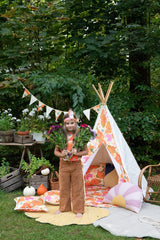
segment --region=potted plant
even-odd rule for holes
[[[21,119],[17,119],[17,134],[21,136],[28,135],[29,135],[30,125],[30,120],[28,116],[27,115],[28,111],[29,111],[28,109],[24,109],[22,112],[22,116]]]
[[[11,111],[12,111],[10,108],[2,112],[0,112],[0,142],[13,142],[14,136],[15,127],[16,117],[13,117]]]
[[[49,168],[51,172],[55,172],[54,166],[48,161],[50,160],[48,160],[43,157],[40,158],[30,153],[29,152],[30,162],[31,163],[28,163],[23,159],[21,163],[21,168],[27,175],[27,179],[25,176],[24,178],[24,182],[25,182],[31,186],[35,187],[36,190],[40,184],[43,183],[45,187],[49,188],[48,187],[48,175],[42,175],[41,172],[43,168]],[[49,172],[48,173],[49,175]]]
[[[30,129],[31,133],[33,136],[33,140],[39,141],[40,142],[45,141],[45,135],[46,131],[48,128],[49,127],[48,122],[49,116],[47,119],[46,117],[46,113],[40,114],[39,113],[38,111],[37,113],[37,108],[33,108],[29,114],[30,124]]]

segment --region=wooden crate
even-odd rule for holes
[[[8,143],[13,142],[14,138],[14,130],[10,130],[6,131],[0,131],[0,142],[3,143]]]
[[[32,135],[28,135],[20,136],[16,134],[14,136],[14,142],[19,143],[25,144],[26,143],[32,143],[33,141],[33,136]]]
[[[48,189],[49,189],[48,178],[48,176],[40,175],[32,175],[30,179],[29,180],[29,185],[32,186],[37,190],[40,185],[42,184]]]
[[[21,175],[19,169],[13,168],[11,166],[10,171],[10,173],[1,178],[0,179],[0,188],[5,191],[10,192],[21,187],[23,184],[23,180]]]

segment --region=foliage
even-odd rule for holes
[[[89,125],[85,124],[81,124],[79,129],[77,130],[79,130],[77,136],[75,136],[74,141],[74,148],[75,148],[79,151],[83,150],[85,146],[90,140],[95,138],[96,136],[96,134]]]
[[[30,121],[28,117],[27,116],[28,109],[24,109],[22,112],[23,114],[21,115],[23,115],[21,119],[17,119],[17,130],[20,131],[27,131],[25,130],[29,131],[30,129]]]
[[[10,130],[15,128],[15,122],[16,118],[14,117],[12,117],[12,115],[11,111],[12,111],[9,107],[9,109],[2,112],[0,112],[0,131],[5,131]]]
[[[61,150],[62,150],[66,149],[67,144],[66,143],[66,138],[64,134],[64,132],[61,125],[52,125],[50,129],[45,136],[46,136],[47,139]]]
[[[4,158],[3,156],[2,161],[0,168],[0,178],[8,174],[9,172],[10,174],[10,169],[9,162],[7,162],[5,156]]]
[[[85,146],[88,142],[90,139],[94,139],[96,135],[96,133],[92,130],[90,126],[86,124],[81,124],[79,128],[78,127],[78,132],[77,136],[74,137],[74,146],[72,146],[78,150],[78,151],[83,150]],[[67,146],[66,141],[66,137],[65,137],[63,129],[61,125],[52,125],[50,129],[46,135],[46,137],[49,141],[50,142],[57,146],[60,150],[62,150],[66,149]]]
[[[29,156],[30,154],[30,162],[29,164],[23,159],[21,163],[21,167],[23,171],[24,170],[28,175],[27,174],[27,178],[30,178],[43,164],[48,167],[53,171],[54,171],[54,166],[52,166],[50,162],[48,161],[50,160],[46,160],[44,157],[38,158],[34,155],[33,156],[30,152]]]
[[[33,110],[30,111],[28,115],[29,121],[29,127],[31,132],[43,132],[47,129],[48,129],[49,124],[48,121],[50,119],[49,115],[48,117],[46,117],[46,113],[40,114],[39,113],[37,110],[38,110],[38,106],[31,109]]]
[[[32,107],[31,112],[29,108],[27,108],[22,111],[22,115],[21,119],[18,119],[17,122],[17,130],[23,131],[28,130],[31,132],[42,132],[48,129],[48,119],[51,117],[46,118],[46,113],[40,114],[39,114],[38,110],[38,106],[33,108]]]
[[[81,124],[79,128],[78,129],[78,133],[74,138],[74,143],[73,148],[76,148],[78,152],[79,151],[82,151],[87,143],[88,143],[90,139],[94,139],[96,135],[96,133],[92,130],[90,126],[86,124]],[[52,125],[50,129],[46,135],[46,137],[49,141],[50,142],[57,146],[60,150],[62,150],[66,149],[67,146],[66,137],[65,137],[63,129],[61,125]],[[64,158],[67,161],[71,158],[73,154],[70,151],[66,150],[66,157]]]

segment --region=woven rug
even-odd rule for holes
[[[25,212],[25,215],[31,218],[35,218],[36,221],[43,223],[47,223],[52,224],[57,226],[61,226],[75,224],[82,225],[91,224],[95,222],[95,221],[104,217],[106,217],[109,215],[109,211],[107,209],[95,207],[85,207],[85,212],[82,217],[78,218],[73,212],[69,212],[61,213],[57,215],[56,215],[53,213],[59,209],[59,206],[55,206],[48,204],[46,204],[47,209],[48,207],[48,212]]]

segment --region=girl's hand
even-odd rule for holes
[[[61,157],[65,157],[67,153],[66,149],[65,151],[64,149],[61,153]]]
[[[72,154],[76,155],[77,153],[77,149],[73,148],[71,151]]]

